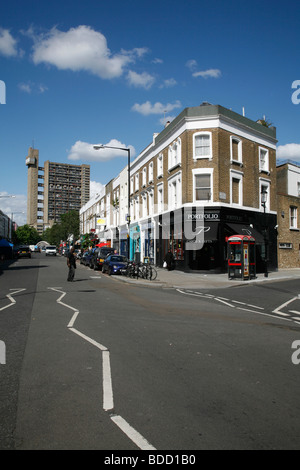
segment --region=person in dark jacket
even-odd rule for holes
[[[72,282],[73,282],[75,273],[76,265],[76,259],[74,253],[74,247],[72,246],[67,256],[67,264],[69,269],[67,281]]]
[[[168,271],[169,271],[174,268],[175,263],[173,254],[170,249],[166,255],[165,254],[164,260],[167,264],[167,267]]]

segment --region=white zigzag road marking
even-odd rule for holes
[[[59,304],[73,311],[74,313],[67,327],[71,331],[90,343],[91,344],[101,350],[102,354],[102,365],[103,375],[102,379],[103,385],[103,411],[112,411],[114,407],[112,383],[110,360],[110,354],[108,348],[89,337],[73,327],[76,319],[79,313],[79,310],[61,301],[67,293],[57,288],[47,288],[62,294],[56,301]],[[128,437],[133,442],[142,450],[156,450],[147,440],[132,427],[120,416],[111,413],[110,418]]]
[[[23,288],[20,288],[16,289],[17,288],[13,289],[9,289],[15,291],[10,293],[5,296],[11,301],[11,303],[1,308],[0,307],[0,311],[1,311],[12,306],[16,303],[16,301],[12,296],[16,294],[25,290],[27,289]]]

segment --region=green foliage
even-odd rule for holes
[[[85,234],[82,238],[82,240],[81,244],[82,248],[86,249],[90,247],[94,243],[91,241],[90,234],[89,233]]]
[[[38,243],[41,239],[40,235],[39,234],[36,229],[27,224],[24,225],[19,227],[18,227],[16,231],[13,234],[13,243],[15,244],[34,245]]]
[[[75,210],[72,210],[66,213],[61,216],[61,222],[55,224],[50,228],[46,229],[43,235],[43,239],[49,243],[54,245],[59,246],[62,240],[67,241],[72,235],[75,242],[79,237],[79,212]]]

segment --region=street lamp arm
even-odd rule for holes
[[[129,152],[130,152],[130,149],[128,148],[123,148],[110,146],[104,145],[95,145],[92,147],[96,150],[108,148],[112,149],[123,150]]]
[[[92,147],[96,150],[98,150],[108,148],[125,151],[127,151],[128,155],[128,184],[127,182],[128,188],[128,222],[128,234],[127,251],[128,251],[127,255],[128,261],[130,257],[130,206],[130,148],[124,148],[110,146],[104,145],[95,145]]]

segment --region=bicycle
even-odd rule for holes
[[[146,279],[150,280],[155,280],[157,276],[157,272],[155,268],[151,265],[147,264],[146,267]]]

